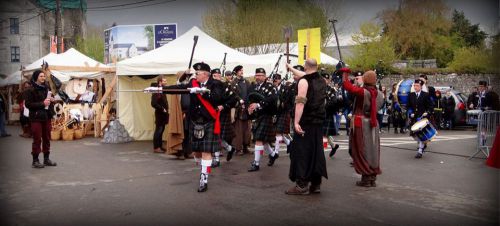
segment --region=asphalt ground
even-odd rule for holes
[[[254,155],[235,156],[231,162],[226,162],[224,157],[220,168],[213,169],[209,177],[209,190],[203,194],[197,192],[200,169],[192,160],[177,160],[170,155],[152,153],[152,142],[133,142],[125,144],[102,144],[99,139],[89,138],[73,141],[52,141],[52,159],[58,163],[57,167],[38,169],[31,168],[31,140],[17,136],[20,128],[11,126],[7,128],[13,136],[0,139],[0,225],[427,225],[499,225],[499,191],[500,171],[486,166],[484,156],[468,159],[476,150],[476,134],[473,130],[457,131],[441,131],[421,159],[415,159],[416,142],[408,135],[382,133],[381,163],[382,171],[375,188],[364,188],[353,185],[360,177],[349,164],[351,160],[347,152],[347,138],[344,134],[336,138],[341,147],[332,159],[327,156],[328,180],[323,181],[320,194],[301,196],[289,196],[284,194],[285,190],[294,184],[288,180],[289,160],[283,147],[274,167],[267,167],[267,158],[261,159],[261,169],[257,172],[246,172]]]

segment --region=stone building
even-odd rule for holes
[[[15,1],[0,1],[0,74],[5,75],[10,74],[31,63],[49,53],[50,49],[50,36],[55,35],[55,0],[17,0]],[[62,33],[65,49],[68,49],[75,45],[76,37],[85,35],[86,29],[86,0],[61,0],[61,7]]]

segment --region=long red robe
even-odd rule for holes
[[[349,142],[352,150],[352,156],[355,170],[358,174],[365,175],[372,175],[381,174],[380,163],[380,148],[379,125],[372,127],[370,123],[371,95],[369,91],[365,88],[353,86],[349,81],[344,81],[344,87],[349,93],[354,95],[355,97],[353,109],[353,117],[351,120],[351,130]],[[383,102],[383,95],[379,90],[376,99],[377,110],[381,109]]]

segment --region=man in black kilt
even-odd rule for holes
[[[296,185],[284,192],[289,195],[305,195],[311,193],[320,193],[321,176],[327,178],[326,163],[322,142],[323,133],[322,127],[325,115],[326,84],[317,71],[318,66],[316,60],[312,59],[308,59],[305,63],[305,75],[301,77],[298,83],[298,91],[295,100],[294,134],[293,141],[290,146],[290,156],[291,162],[289,176],[290,180],[296,182]],[[287,64],[287,67],[291,69],[294,74],[299,71]]]
[[[337,114],[338,110],[337,96],[337,92],[331,80],[331,76],[327,73],[322,73],[321,75],[327,85],[326,90],[325,119],[323,125],[323,139],[327,139],[328,142],[332,149],[329,155],[331,158],[335,154],[340,145],[334,144],[334,140],[333,138],[337,133],[336,123],[335,118]]]
[[[220,120],[221,130],[220,139],[221,145],[220,150],[224,148],[227,152],[226,160],[230,161],[236,149],[230,145],[233,139],[236,135],[232,121],[231,116],[231,108],[237,107],[241,103],[241,99],[237,93],[237,87],[232,83],[228,80],[223,79],[221,75],[220,69],[216,68],[211,71],[213,79],[217,80],[222,82],[221,86],[223,90],[223,96],[222,94],[221,104],[217,107],[220,113]],[[218,149],[214,154],[214,158],[212,162],[212,167],[214,168],[220,166],[220,159],[219,161],[220,152]],[[231,71],[226,71],[226,76],[231,76]]]
[[[271,83],[266,82],[266,71],[262,68],[256,68],[255,79],[256,83],[252,84],[249,90],[250,92],[248,97],[250,104],[248,108],[248,112],[250,117],[255,120],[252,128],[253,132],[253,137],[255,141],[254,161],[252,163],[248,171],[251,172],[259,170],[260,160],[261,157],[264,153],[264,149],[270,153],[270,158],[277,158],[277,156],[274,152],[270,144],[275,141],[276,130],[273,121],[277,108],[277,97],[275,89]]]
[[[212,157],[212,153],[219,150],[219,139],[220,130],[219,113],[217,108],[221,103],[223,92],[220,82],[211,78],[209,65],[202,62],[192,65],[196,72],[196,78],[191,80],[188,84],[181,84],[163,87],[166,89],[184,89],[191,88],[190,101],[190,116],[192,122],[189,129],[191,145],[192,150],[198,158],[201,157],[201,167],[200,182],[198,192],[205,192],[208,187],[208,176],[211,171]],[[207,89],[211,92],[198,93],[203,89]]]
[[[287,145],[288,145],[290,141],[286,139],[286,135],[289,136],[290,130],[290,114],[291,108],[290,101],[294,101],[290,97],[290,85],[282,84],[282,78],[280,74],[275,74],[273,77],[273,84],[276,92],[278,96],[278,101],[276,119],[275,125],[276,127],[276,135],[275,146],[273,155],[269,154],[269,161],[268,166],[273,166],[274,162],[279,156],[280,142],[284,140]]]

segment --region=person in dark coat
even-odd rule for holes
[[[433,105],[430,98],[428,93],[422,90],[422,86],[424,85],[424,81],[420,79],[416,79],[413,85],[415,92],[411,92],[409,95],[408,111],[410,115],[410,124],[412,125],[416,123],[419,119],[424,118],[429,116],[433,109]],[[421,158],[423,154],[423,151],[427,148],[427,144],[421,141],[418,141],[418,146],[417,153],[414,158]],[[414,135],[411,132],[410,135]]]
[[[165,127],[168,123],[169,118],[168,107],[168,102],[165,94],[161,93],[154,93],[151,97],[151,105],[155,111],[155,128],[153,140],[154,148],[154,153],[163,153],[167,150],[162,147],[163,142],[162,141],[163,134]],[[167,85],[167,79],[163,75],[159,75],[157,79],[157,83],[151,85],[154,86],[161,87]]]
[[[251,122],[248,118],[248,113],[247,109],[248,105],[248,95],[250,91],[249,89],[251,84],[248,80],[243,77],[244,70],[242,66],[238,64],[233,70],[234,78],[233,76],[233,81],[236,85],[238,92],[238,97],[244,102],[236,108],[235,117],[234,128],[237,136],[233,140],[233,145],[236,149],[238,155],[241,155],[249,153],[248,147],[250,146],[251,140]]]
[[[447,90],[445,95],[441,100],[441,105],[443,108],[443,114],[444,124],[446,129],[452,129],[453,127],[453,118],[456,104],[454,98],[451,94],[451,91]]]
[[[436,103],[434,109],[434,116],[437,129],[442,129],[443,119],[443,108],[442,99],[443,99],[440,91],[438,89],[436,92]]]
[[[488,89],[488,85],[486,81],[480,81],[478,86],[479,92],[478,105],[478,109],[483,110],[496,110],[496,111],[500,110],[500,103],[498,94],[497,94],[493,91]]]
[[[25,104],[29,111],[29,116],[33,138],[32,151],[31,153],[33,158],[32,167],[37,168],[44,168],[44,166],[56,166],[57,164],[49,159],[50,151],[51,128],[52,130],[51,120],[54,114],[53,109],[53,103],[54,101],[48,88],[48,84],[45,82],[46,76],[41,70],[37,70],[32,73],[31,83],[32,87],[24,91],[23,95],[25,100]],[[39,158],[40,152],[43,152],[44,160],[43,164],[40,163]]]
[[[320,193],[320,188],[322,177],[327,178],[326,163],[323,146],[323,124],[325,117],[326,83],[318,72],[318,67],[316,59],[309,59],[304,63],[305,75],[300,78],[298,82],[298,88],[295,100],[294,129],[295,131],[292,143],[290,145],[290,164],[289,179],[296,184],[285,191],[285,194],[292,195],[305,195],[311,193]],[[286,66],[295,74],[300,74],[300,71],[292,68],[290,64]]]

